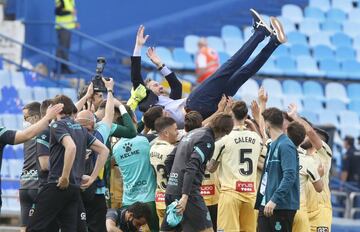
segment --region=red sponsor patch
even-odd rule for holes
[[[245,182],[237,181],[236,184],[236,191],[241,192],[255,192],[254,182]]]
[[[204,196],[215,195],[215,185],[202,185],[200,191],[201,189],[201,195]]]
[[[155,201],[156,202],[165,202],[165,193],[161,192],[156,192]]]

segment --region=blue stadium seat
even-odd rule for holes
[[[346,110],[346,106],[345,103],[340,100],[336,99],[328,99],[326,102],[326,110],[331,110],[335,112],[338,112]]]
[[[288,39],[288,43],[293,44],[302,44],[307,46],[308,44],[307,39],[305,34],[295,31],[288,33],[287,37]]]
[[[276,68],[275,61],[272,59],[268,59],[264,65],[263,65],[259,71],[259,73],[266,74],[277,75],[281,75],[283,74],[282,70],[277,67]]]
[[[30,87],[26,88],[19,88],[18,91],[19,98],[20,98],[23,104],[26,104],[31,102],[34,101],[32,88],[28,88]]]
[[[4,127],[5,127],[12,130],[16,130],[20,128],[20,126],[17,121],[18,120],[14,120],[14,115],[12,114],[2,114],[1,117],[3,119],[3,123]]]
[[[284,104],[283,106],[282,99],[279,97],[275,97],[276,96],[272,97],[269,97],[267,104],[267,107],[275,107],[280,109],[284,109]],[[270,95],[270,94],[269,92],[269,96],[272,96],[274,95]]]
[[[304,34],[309,36],[315,33],[321,32],[320,31],[320,29],[319,22],[313,20],[307,19],[306,19],[300,23],[299,26],[299,31]]]
[[[193,84],[196,84],[197,82],[197,77],[194,75],[190,74],[186,74],[181,77],[184,81],[185,80],[188,81]]]
[[[332,0],[332,7],[335,8],[343,10],[343,11],[348,13],[349,12],[353,9],[353,5],[352,0]]]
[[[341,32],[335,34],[331,37],[331,41],[334,46],[339,47],[343,46],[344,47],[352,47],[352,39],[348,36],[345,34]]]
[[[356,83],[352,83],[347,86],[347,91],[348,97],[352,100],[360,100],[360,84]]]
[[[344,110],[345,111],[341,111],[339,115],[340,123],[341,127],[348,126],[352,126],[353,128],[357,127],[358,128],[360,124],[359,119],[359,117],[357,113],[352,111]]]
[[[313,48],[313,55],[316,60],[329,59],[334,58],[334,53],[332,49],[330,47],[322,45],[319,45]]]
[[[297,68],[296,62],[291,57],[287,56],[282,56],[284,57],[277,57],[275,63],[276,63],[276,67],[282,70],[284,74],[284,75],[288,75],[293,76],[301,75],[301,72],[298,71]]]
[[[341,23],[338,22],[326,21],[322,23],[321,26],[322,31],[327,32],[340,32],[342,31],[342,27]]]
[[[287,110],[289,105],[292,104],[296,104],[298,108],[299,109],[297,110],[301,112],[303,108],[303,105],[300,97],[299,96],[291,95],[284,95],[283,102],[283,106],[284,106],[283,110]]]
[[[49,98],[53,98],[57,95],[63,94],[62,93],[62,92],[61,88],[53,87],[49,87],[51,88],[47,88]]]
[[[290,95],[294,95],[300,97],[304,96],[303,95],[302,87],[300,83],[296,81],[292,80],[286,80],[282,83],[283,89],[283,91],[286,96]]]
[[[214,49],[218,52],[223,52],[225,51],[224,47],[224,43],[222,39],[218,37],[214,36],[211,36],[207,37],[208,46]]]
[[[318,116],[315,112],[311,111],[302,111],[301,114],[302,117],[304,117],[310,122],[315,125],[317,125],[319,123]]]
[[[335,56],[338,61],[353,60],[357,59],[356,58],[356,52],[350,47],[337,47],[336,51],[335,52]]]
[[[338,62],[334,59],[322,59],[324,60],[320,60],[319,64],[320,70],[324,71],[327,78],[340,78],[345,79],[346,77],[346,75],[341,69],[340,63]]]
[[[218,52],[219,57],[220,61],[220,63],[221,65],[225,63],[230,57],[230,55],[224,52]]]
[[[327,98],[328,99],[337,99],[341,100],[346,103],[349,102],[349,99],[348,99],[345,87],[342,84],[334,82],[332,82],[325,85],[325,95]]]
[[[353,38],[353,48],[356,50],[360,50],[360,35],[359,35]]]
[[[235,54],[240,48],[243,45],[244,41],[240,38],[233,38],[224,40],[225,42],[225,52],[231,56]]]
[[[360,100],[352,100],[349,104],[348,109],[349,107],[349,110],[356,112],[359,116],[360,114]]]
[[[197,45],[199,38],[198,36],[194,35],[187,35],[184,39],[184,47],[187,52],[194,54],[198,51],[198,47]]]
[[[262,85],[268,93],[269,95],[269,99],[273,97],[275,97],[282,98],[283,94],[281,83],[277,80],[267,78],[262,81]]]
[[[359,131],[360,132],[359,128],[355,128],[355,127],[349,125],[347,126],[342,126],[341,124],[341,137],[343,137],[348,136],[346,135],[353,136],[355,138],[356,138],[360,135]],[[341,118],[340,119],[341,121]]]
[[[282,23],[284,31],[288,34],[289,32],[296,31],[296,27],[293,21],[292,21],[285,17],[280,16],[276,18],[281,21],[280,22]]]
[[[159,56],[160,58],[161,56],[162,61],[167,64],[170,68],[175,68],[179,69],[183,68],[183,64],[178,62],[174,61],[171,51],[167,48],[163,47],[160,47],[160,46],[156,48],[156,51]]]
[[[234,39],[242,39],[242,33],[240,29],[236,26],[232,25],[224,25],[221,29],[221,37],[225,40],[229,38]]]
[[[346,72],[346,75],[349,79],[360,80],[360,64],[358,61],[354,60],[346,60],[342,62],[342,69],[345,74]]]
[[[77,93],[75,89],[71,88],[63,88],[62,90],[63,94],[69,97],[75,102],[77,101]]]
[[[6,70],[0,70],[0,88],[4,87],[7,86],[5,87],[10,87],[11,85],[11,79],[10,72]]]
[[[325,20],[325,15],[323,11],[321,9],[309,6],[305,8],[304,13],[305,18],[308,18],[313,19],[317,21],[321,22]]]
[[[310,56],[310,52],[309,47],[303,44],[292,44],[294,45],[290,46],[290,55],[295,58],[295,57],[304,56]]]
[[[357,29],[360,28],[360,23],[345,21],[343,24],[343,32],[350,36],[354,38],[355,37],[360,35],[360,30]]]
[[[1,93],[3,98],[3,100],[12,99],[14,99],[18,97],[18,93],[16,89],[12,86],[6,87],[8,86],[6,86],[1,89]]]
[[[321,45],[330,47],[332,46],[330,40],[330,36],[328,34],[321,32],[316,32],[318,33],[314,33],[310,35],[309,36],[309,42],[310,46],[314,47],[318,45]]]
[[[299,6],[290,4],[285,4],[287,5],[282,6],[282,11],[281,9],[282,14],[281,14],[282,16],[287,18],[296,23],[298,23],[302,21],[303,19],[303,14],[302,10]]]
[[[328,10],[326,14],[327,20],[341,23],[347,20],[347,13],[339,9],[333,8],[329,10]]]
[[[310,97],[312,96],[306,96],[305,94],[305,98],[303,100],[303,108],[305,111],[316,112],[323,111],[324,109],[322,101],[316,98]]]
[[[332,111],[324,111],[320,113],[319,114],[319,123],[324,125],[327,124],[331,124],[337,127],[338,127],[339,124],[337,115]]]
[[[303,89],[305,97],[311,97],[311,98],[323,100],[324,98],[324,91],[320,83],[313,81],[305,81],[303,84]]]
[[[319,70],[316,60],[313,58],[309,56],[300,56],[296,58],[297,66],[298,70],[308,76],[315,77],[321,77],[325,75],[325,73],[324,72]]]
[[[153,64],[146,54],[148,49],[148,47],[144,47],[141,51],[141,54],[142,64],[147,67],[153,68],[154,66]]]
[[[269,40],[269,38],[265,38],[262,42],[258,44],[258,45],[254,51],[251,55],[250,57],[251,59],[258,55],[264,47],[265,47]]]
[[[26,87],[25,80],[23,72],[13,72],[12,71],[11,76],[12,85],[17,88],[24,88]]]
[[[258,93],[259,88],[259,84],[254,80],[252,79],[250,79],[242,85],[236,94],[237,98],[241,99],[242,98],[245,96],[252,96],[256,98]]]
[[[289,55],[289,48],[286,46],[279,46],[273,53],[272,55],[276,57],[290,56]]]
[[[348,16],[348,20],[351,22],[353,22],[360,23],[360,19],[359,17],[360,13],[360,9],[358,8],[356,9],[355,9],[350,12],[349,12]]]
[[[309,6],[318,8],[322,10],[322,11],[326,11],[330,9],[331,8],[330,4],[330,0],[310,0],[309,2]]]
[[[173,51],[173,57],[174,61],[178,63],[182,63],[185,69],[194,70],[195,68],[194,60],[192,58],[190,53],[186,52],[187,51],[183,48],[175,48]]]
[[[253,33],[253,29],[254,30],[252,26],[246,26],[243,31],[244,39],[244,41],[246,41],[250,38]]]
[[[33,89],[34,99],[35,101],[42,102],[43,100],[48,98],[47,92],[47,88],[43,87],[34,87]]]

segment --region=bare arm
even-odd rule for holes
[[[309,123],[308,123],[300,117],[299,116],[297,112],[297,108],[296,104],[290,104],[289,109],[288,115],[296,121],[303,125],[305,127],[306,133],[311,143],[316,150],[322,149],[323,143],[321,139]]]
[[[90,147],[91,150],[98,154],[94,169],[90,176],[85,176],[85,178],[83,178],[83,184],[80,186],[83,188],[88,188],[96,179],[100,171],[104,166],[107,159],[109,153],[109,149],[102,143],[97,139],[96,139],[92,145]]]
[[[222,97],[222,98],[218,104],[218,108],[216,112],[202,122],[202,126],[206,126],[209,122],[211,122],[214,117],[218,114],[224,112],[227,102],[227,98],[224,94]]]
[[[320,177],[321,178],[317,181],[313,183],[313,185],[316,191],[318,192],[322,192],[324,185],[322,178],[324,176],[325,170],[324,165],[320,163],[317,169],[318,173]]]
[[[50,121],[55,118],[57,114],[61,112],[63,108],[63,104],[56,104],[58,105],[50,106],[48,109],[46,114],[41,120],[27,128],[21,131],[16,132],[14,144],[20,144],[26,142],[40,133],[48,127]]]
[[[61,189],[65,189],[68,187],[69,183],[69,178],[72,167],[75,159],[76,151],[76,146],[71,136],[67,135],[68,136],[64,136],[61,142],[65,149],[64,156],[64,163],[61,178],[60,176],[58,184],[57,186]]]
[[[41,156],[39,157],[38,158],[40,167],[42,171],[46,171],[49,170],[49,156]]]
[[[258,94],[259,106],[260,111],[259,120],[258,125],[259,123],[260,132],[262,135],[263,141],[264,143],[269,139],[266,133],[265,132],[265,122],[263,116],[262,118],[262,114],[266,108],[266,106],[268,99],[268,95],[264,87],[261,87],[259,90]]]
[[[79,113],[83,108],[84,106],[87,102],[92,97],[94,93],[93,88],[93,84],[92,81],[88,87],[87,92],[79,101],[75,103],[75,105]]]
[[[112,78],[111,77],[109,81],[106,81],[103,77],[103,80],[108,91],[106,104],[105,111],[105,115],[101,122],[103,122],[107,124],[110,129],[112,126],[113,119],[114,115],[114,101],[113,92],[114,82]]]
[[[121,229],[117,228],[116,224],[113,220],[109,219],[106,219],[106,226],[107,232],[124,232]]]
[[[217,161],[213,159],[211,159],[207,164],[207,168],[206,166],[207,169],[210,173],[214,173],[217,169],[220,163],[220,162]]]

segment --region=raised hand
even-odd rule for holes
[[[252,115],[255,120],[255,121],[259,122],[260,118],[260,109],[258,104],[254,99],[251,104],[251,107]]]
[[[50,105],[47,110],[46,113],[45,117],[47,120],[51,120],[56,118],[57,114],[59,114],[63,109],[64,105],[61,103],[54,105]]]
[[[219,103],[218,104],[218,111],[223,112],[226,106],[227,101],[227,97],[224,95],[223,95]]]
[[[136,45],[139,46],[143,46],[146,42],[149,37],[149,35],[145,35],[144,37],[144,33],[145,27],[142,25],[140,25],[137,33],[136,41]]]
[[[113,78],[109,78],[107,81],[105,78],[102,78],[102,79],[107,90],[113,90],[114,84]]]
[[[293,103],[289,105],[288,108],[288,114],[291,118],[295,119],[296,118],[298,114],[297,113],[298,108],[296,104]]]
[[[258,98],[260,103],[262,104],[266,104],[268,100],[268,95],[264,87],[262,85],[258,92]]]
[[[232,111],[232,107],[234,103],[234,101],[232,97],[229,97],[226,102],[226,107],[225,105],[224,113],[228,114]]]
[[[149,47],[146,54],[151,61],[158,67],[156,68],[160,68],[162,65],[163,64],[160,58],[157,54],[154,47]]]

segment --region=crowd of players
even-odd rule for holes
[[[290,105],[288,112],[266,107],[268,96],[263,88],[259,89],[258,100],[251,103],[251,117],[246,102],[231,99],[244,83],[258,71],[279,45],[287,41],[280,21],[271,16],[269,26],[256,11],[251,10],[254,24],[254,33],[238,52],[223,65],[210,77],[192,91],[188,98],[182,98],[182,86],[176,75],[161,60],[154,48],[148,48],[147,55],[170,85],[170,94],[155,80],[143,80],[141,73],[141,50],[149,36],[144,35],[145,28],[141,25],[138,31],[133,55],[131,59],[131,79],[133,86],[130,99],[126,102],[119,101],[113,96],[114,80],[103,80],[107,90],[106,99],[101,92],[94,92],[92,83],[79,93],[79,100],[74,104],[68,96],[60,95],[40,103],[34,102],[26,105],[23,109],[26,128],[22,131],[13,131],[0,127],[0,150],[7,144],[24,143],[25,158],[20,191],[22,228],[27,231],[69,232],[82,231],[107,232],[132,231],[223,231],[227,232],[236,231],[330,231],[332,216],[329,185],[329,174],[332,153],[327,143],[328,135],[297,114],[297,105]],[[269,42],[251,62],[246,62],[255,49],[266,37],[270,37]],[[138,121],[133,111],[138,108],[144,112],[142,119]],[[119,204],[110,201],[117,198],[122,198]]]

